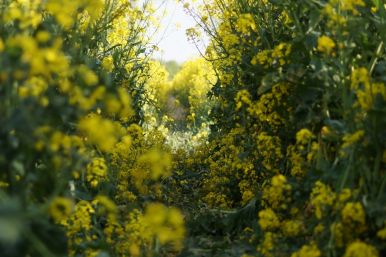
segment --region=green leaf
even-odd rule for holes
[[[372,0],[372,1],[376,8],[379,8],[381,4],[381,1],[379,0]]]
[[[261,86],[259,87],[257,92],[259,96],[267,92],[272,89],[272,87],[280,81],[280,76],[276,73],[269,73],[265,76],[264,76],[261,82]]]

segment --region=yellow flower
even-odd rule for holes
[[[237,110],[241,108],[244,104],[248,106],[252,104],[252,101],[250,99],[251,96],[247,90],[240,90],[237,94],[235,99],[236,103],[236,108]]]
[[[69,29],[75,22],[77,20],[82,9],[86,11],[86,13],[82,13],[84,17],[86,15],[93,20],[96,20],[102,13],[104,6],[104,1],[100,0],[83,0],[79,1],[79,0],[75,1],[59,0],[48,0],[46,6],[47,11],[54,16],[57,22],[65,29]]]
[[[371,78],[369,72],[366,68],[362,67],[353,70],[351,76],[351,87],[354,91],[357,97],[357,102],[355,106],[359,106],[366,111],[370,110],[373,106],[374,101],[376,95],[380,95],[384,99],[386,99],[386,86],[382,83],[371,83]]]
[[[111,152],[118,141],[118,137],[120,133],[119,128],[116,123],[112,122],[111,120],[105,119],[97,115],[90,115],[80,120],[78,125],[78,129],[83,133],[86,138],[90,143],[94,144],[100,148],[100,150],[107,152]]]
[[[19,96],[23,98],[31,96],[36,97],[40,96],[47,90],[48,86],[46,81],[40,77],[32,77],[29,79],[22,85],[18,88],[18,92]]]
[[[130,153],[129,152],[131,148],[132,144],[132,139],[130,136],[126,135],[121,138],[120,142],[117,143],[114,149],[114,153],[120,155],[118,156],[123,157]]]
[[[182,247],[182,242],[185,235],[184,220],[183,216],[180,211],[175,208],[169,208],[159,203],[150,203],[146,208],[144,216],[144,221],[148,228],[148,233],[158,238],[161,244],[172,243],[175,248],[178,249]]]
[[[275,235],[271,232],[268,232],[264,233],[264,239],[261,245],[261,246],[258,247],[258,251],[259,251],[265,256],[272,256],[270,253],[270,251],[274,248],[275,240]]]
[[[49,206],[49,210],[48,210],[51,216],[56,223],[65,224],[66,221],[72,212],[73,210],[73,202],[71,199],[63,197],[55,197]]]
[[[95,257],[99,256],[100,252],[100,250],[87,249],[85,252],[85,257]]]
[[[98,204],[104,207],[105,208],[101,211],[106,211],[109,213],[116,213],[118,210],[116,204],[110,199],[106,196],[102,195],[99,195],[94,199],[93,204],[97,205]]]
[[[40,31],[36,34],[36,38],[38,42],[45,43],[49,41],[51,37],[50,33],[46,31]]]
[[[343,257],[377,257],[380,255],[379,254],[376,248],[371,245],[365,243],[360,241],[357,241],[352,243],[346,248],[345,255],[344,253]]]
[[[90,183],[92,187],[96,187],[99,183],[100,182],[104,180],[107,175],[107,167],[104,159],[102,158],[95,158],[87,165],[87,169],[86,180]]]
[[[335,222],[331,224],[330,229],[331,232],[334,237],[335,244],[339,247],[342,247],[344,241],[347,236],[348,233],[345,233],[344,231],[344,227],[342,223],[340,222]]]
[[[236,26],[239,32],[244,34],[246,35],[250,34],[251,31],[256,31],[256,24],[252,15],[250,14],[243,14],[238,18]]]
[[[269,230],[277,228],[280,226],[280,222],[279,219],[273,210],[268,208],[259,212],[258,217],[259,215],[259,220],[258,222],[262,229],[265,230]]]
[[[84,200],[82,200],[75,205],[75,209],[73,213],[70,216],[66,225],[67,229],[67,236],[70,237],[70,238],[83,230],[88,231],[90,230],[92,226],[91,221],[91,216],[95,211],[90,203]]]
[[[297,220],[287,220],[282,223],[282,230],[284,234],[285,235],[289,237],[293,237],[298,235],[302,230],[303,228],[303,224],[301,221]]]
[[[327,126],[323,126],[321,130],[321,134],[323,138],[327,137],[335,135],[334,134],[334,132]]]
[[[254,196],[254,193],[252,191],[248,190],[247,190],[243,192],[242,195],[242,203],[245,204],[249,202]]]
[[[365,133],[363,130],[359,130],[351,134],[347,134],[343,137],[343,141],[342,148],[346,148],[349,147],[354,144],[361,140],[364,137]]]
[[[323,52],[329,55],[330,54],[331,54],[334,49],[336,45],[335,43],[330,37],[326,36],[322,36],[318,38],[318,44],[317,49],[321,52]]]
[[[102,61],[102,66],[106,71],[111,72],[113,70],[114,66],[113,60],[112,56],[109,56],[105,57]]]
[[[99,18],[103,11],[105,4],[106,1],[104,0],[83,0],[83,3],[86,7],[87,14],[93,19],[91,20],[97,20],[95,19]]]
[[[252,65],[256,65],[258,63],[262,65],[267,68],[268,67],[268,63],[271,63],[272,61],[271,57],[269,56],[270,52],[267,50],[260,52],[255,56],[252,58],[251,63]]]
[[[384,228],[383,228],[377,232],[377,237],[378,237],[384,240],[386,239],[386,221],[385,224]]]
[[[99,80],[97,75],[89,68],[85,65],[81,65],[80,67],[79,65],[78,71],[83,81],[84,81],[86,85],[91,86],[92,86],[97,84]]]
[[[356,9],[358,7],[363,7],[365,6],[365,2],[362,0],[341,0],[341,4],[342,10],[349,11],[350,11],[357,16],[358,12]]]
[[[288,184],[285,176],[281,175],[275,175],[271,180],[271,185],[269,186],[264,187],[262,197],[266,204],[268,204],[271,208],[276,209],[280,207],[286,207],[282,204],[285,199],[287,193],[291,191],[291,185]]]
[[[340,193],[338,197],[338,201],[341,203],[344,202],[349,199],[352,195],[351,189],[347,188],[344,188]]]
[[[135,257],[140,256],[140,249],[137,244],[131,244],[129,248],[130,255]]]
[[[301,130],[297,132],[296,137],[296,142],[299,144],[306,144],[312,139],[313,135],[311,131],[307,129],[301,129]]]
[[[360,230],[362,230],[366,222],[365,219],[365,214],[363,206],[358,202],[352,203],[354,202],[348,202],[344,207],[341,212],[343,223],[349,226],[353,226]]]
[[[352,89],[357,90],[362,83],[366,89],[370,84],[370,76],[368,71],[367,68],[362,67],[353,70],[351,76],[351,85]]]
[[[291,256],[292,257],[320,257],[321,255],[321,253],[317,246],[316,247],[315,243],[311,243],[310,245],[306,245],[302,246],[302,248],[296,252],[292,253]]]
[[[335,193],[331,190],[331,188],[320,181],[317,181],[314,186],[311,193],[310,199],[310,203],[314,206],[315,210],[315,216],[320,220],[323,216],[323,212],[325,208],[325,207],[330,206],[332,205],[336,197]]]
[[[48,12],[54,16],[56,20],[63,28],[68,29],[73,25],[75,17],[78,11],[78,7],[79,1],[54,0],[53,0],[48,0],[46,6]]]
[[[156,149],[153,149],[148,152],[144,154],[138,159],[138,163],[142,165],[150,168],[150,175],[151,179],[155,180],[161,177],[165,177],[170,175],[170,173],[172,165],[172,160],[170,155],[160,150]]]
[[[267,68],[271,65],[278,64],[282,66],[287,63],[286,56],[287,58],[290,54],[292,50],[292,46],[290,44],[286,43],[280,43],[279,45],[275,46],[273,50],[265,50],[260,52],[255,56],[252,58],[251,63],[252,65],[256,65],[258,63]]]

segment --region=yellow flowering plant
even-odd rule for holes
[[[372,256],[382,255],[385,250],[381,238],[385,217],[385,178],[384,145],[385,83],[385,26],[386,8],[381,1],[292,1],[213,0],[209,1],[183,1],[186,11],[194,17],[199,25],[189,30],[188,35],[199,48],[200,33],[206,33],[211,39],[209,46],[201,50],[214,67],[218,80],[210,92],[216,102],[209,115],[212,123],[208,144],[202,146],[180,167],[199,171],[198,178],[191,178],[187,183],[202,185],[197,190],[199,197],[191,200],[199,211],[194,211],[193,224],[201,221],[212,229],[193,233],[192,238],[203,237],[227,245],[221,251],[205,243],[199,244],[203,251],[210,249],[212,254],[232,256],[341,256],[355,256],[355,249],[359,249],[358,256],[365,253]],[[247,226],[255,232],[247,238],[242,232]]]
[[[145,215],[145,205],[159,198],[161,203],[161,186],[159,181],[169,176],[172,164],[170,156],[158,135],[145,135],[141,127],[143,106],[148,97],[142,90],[149,77],[148,59],[151,52],[148,35],[142,28],[153,24],[150,18],[154,13],[149,1],[138,2],[121,0],[97,1],[84,0],[12,1],[0,1],[0,136],[0,210],[0,256],[139,256],[143,254],[151,255],[160,252],[159,247],[153,244],[153,234],[162,241],[162,252],[179,252],[184,236],[183,215],[175,208],[169,209],[159,204],[169,216],[168,221],[158,227],[152,225],[154,216]],[[142,232],[144,222],[148,224],[150,236]],[[160,168],[158,161],[165,161]],[[171,249],[169,243],[177,247]]]
[[[344,256],[384,256],[386,252],[386,134],[386,77],[386,5],[380,0],[335,0],[313,1],[281,0],[177,0],[197,24],[186,32],[188,39],[201,50],[202,56],[173,69],[152,58],[149,31],[157,27],[156,19],[157,1],[145,0],[46,0],[0,0],[0,256],[72,256],[76,257],[129,256],[257,256],[327,257]],[[207,45],[200,44],[205,33],[209,39]]]

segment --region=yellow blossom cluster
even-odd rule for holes
[[[272,177],[270,185],[265,187],[263,190],[262,200],[263,199],[267,206],[269,206],[274,209],[283,208],[285,209],[287,207],[285,203],[287,199],[286,200],[286,195],[291,191],[291,187],[287,182],[286,177],[282,175],[274,175],[276,176]]]
[[[318,45],[317,47],[318,51],[322,52],[328,55],[332,54],[334,49],[336,46],[335,42],[329,37],[327,36],[322,36],[318,38]]]
[[[251,64],[254,65],[259,64],[266,68],[268,68],[277,64],[281,66],[285,65],[288,62],[287,57],[290,55],[291,51],[291,45],[284,43],[280,43],[279,45],[275,46],[273,50],[265,50],[261,52],[260,52],[251,60]]]

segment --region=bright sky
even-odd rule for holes
[[[189,15],[185,13],[182,4],[176,3],[176,0],[166,0],[163,8],[167,9],[166,15],[161,22],[161,28],[159,32],[155,38],[155,42],[159,42],[158,46],[160,50],[155,55],[156,58],[165,61],[174,60],[181,63],[193,57],[199,56],[199,53],[193,43],[188,41],[185,33],[186,29],[193,27],[195,25],[195,21]]]

